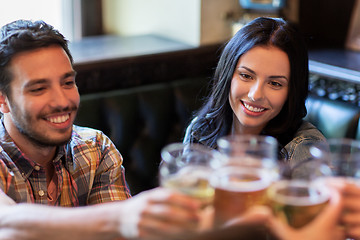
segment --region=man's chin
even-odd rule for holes
[[[64,135],[63,133],[62,135],[58,137],[51,136],[45,137],[47,136],[33,135],[27,135],[28,139],[35,144],[41,147],[53,147],[60,146],[66,144],[70,141],[72,133],[73,132],[71,132]]]
[[[66,135],[59,136],[58,138],[50,137],[43,142],[44,143],[50,146],[60,146],[66,144],[70,141],[72,133],[72,131],[69,131],[71,132],[66,134]]]

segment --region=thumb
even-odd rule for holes
[[[314,228],[317,226],[326,226],[330,228],[337,225],[340,216],[343,208],[343,199],[340,192],[334,189],[330,189],[331,198],[330,199],[328,204],[321,212],[319,216],[315,218],[313,222],[311,224]]]
[[[342,211],[342,207],[343,201],[339,191],[331,188],[331,197],[329,203],[319,214],[314,220],[303,227],[298,229],[295,229],[291,227],[284,222],[273,216],[268,219],[268,226],[271,231],[280,239],[306,239],[310,236],[314,236],[314,232],[322,232],[324,237],[324,233],[330,234],[333,239],[338,239],[334,236],[342,236],[343,234],[342,230],[337,227],[338,220]],[[322,239],[327,239],[326,237]]]
[[[227,221],[222,227],[227,228],[225,227],[230,227],[240,225],[255,225],[266,224],[268,220],[272,217],[272,214],[271,209],[265,206],[254,206],[248,210],[243,214],[239,215],[239,216]]]

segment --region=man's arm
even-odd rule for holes
[[[1,189],[0,187],[0,206],[5,205],[5,206],[12,205],[16,204],[14,200],[7,196]]]
[[[21,240],[25,239],[48,240],[67,239],[76,240],[84,239],[88,240],[125,239],[185,239],[198,231],[200,202],[187,196],[170,191],[166,189],[159,188],[144,192],[139,194],[133,198],[128,200],[83,207],[71,208],[56,207],[25,203],[15,204],[9,200],[7,196],[1,191],[0,198],[0,239],[14,239]]]

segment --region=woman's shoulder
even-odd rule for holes
[[[309,147],[316,144],[327,144],[327,141],[323,134],[311,123],[306,121],[304,121],[298,129],[294,137],[282,150],[282,152],[286,152],[287,156],[285,161],[288,162],[289,166],[291,170],[291,177],[302,177],[308,175],[308,165],[309,159],[313,158],[309,151]]]
[[[303,121],[291,141],[286,144],[283,149],[283,152],[285,149],[288,154],[288,158],[293,158],[293,156],[300,152],[308,152],[305,148],[312,144],[322,143],[326,143],[327,141],[325,137],[314,125],[307,121]]]
[[[298,138],[307,139],[312,139],[322,141],[326,141],[326,139],[325,137],[318,128],[311,123],[305,120],[303,120],[302,123],[296,132],[294,136],[294,139]]]

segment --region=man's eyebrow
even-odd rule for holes
[[[71,71],[66,73],[65,73],[62,78],[64,79],[68,77],[74,77],[78,74],[77,73],[76,71]]]
[[[48,80],[46,79],[33,79],[31,80],[24,85],[24,88],[28,88],[34,85],[39,84],[43,84],[48,82]]]
[[[23,86],[26,88],[28,88],[34,85],[39,84],[44,84],[48,82],[50,80],[43,78],[44,79],[40,78],[41,79],[33,79],[28,82]],[[69,77],[75,77],[77,73],[76,71],[70,71],[66,73],[61,77],[61,79],[65,79]]]

